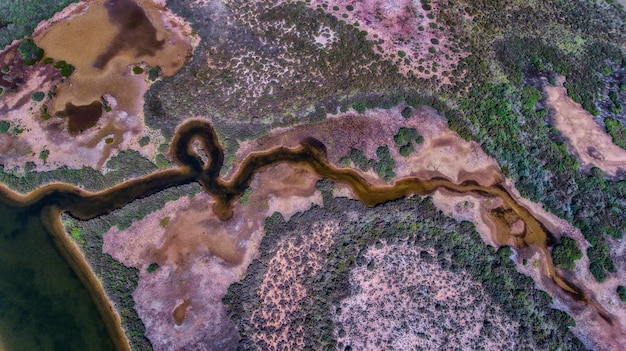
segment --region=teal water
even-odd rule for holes
[[[100,316],[87,290],[57,250],[42,222],[39,213],[28,213],[0,204],[0,351],[43,350],[112,350],[113,347]]]

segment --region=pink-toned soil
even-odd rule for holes
[[[94,63],[120,41],[120,28],[110,21],[105,1],[88,1],[72,4],[47,21],[40,23],[33,33],[33,40],[44,49],[45,55],[57,61],[63,60],[77,68],[69,78],[62,78],[52,64],[39,63],[26,69],[22,79],[24,83],[6,92],[0,108],[2,119],[25,131],[18,135],[0,134],[0,162],[10,169],[22,166],[29,161],[34,162],[37,170],[54,169],[63,166],[78,168],[86,165],[100,170],[109,158],[120,150],[135,149],[148,158],[154,160],[157,152],[156,147],[164,141],[160,134],[145,127],[143,120],[143,96],[151,83],[147,78],[147,72],[150,67],[161,66],[163,76],[173,75],[188,61],[197,39],[192,38],[190,25],[164,7],[148,0],[137,1],[156,32],[157,39],[163,40],[164,45],[153,55],[137,54],[143,40],[138,40],[113,53],[106,65],[99,67]],[[105,110],[95,125],[75,135],[68,133],[68,120],[62,113],[68,105],[83,106],[105,100],[110,110]],[[0,56],[6,65],[19,71],[21,58],[13,56],[10,46]],[[41,102],[30,101],[30,95],[37,91],[55,94]],[[143,147],[139,145],[139,139],[146,136],[152,141]],[[142,67],[143,73],[136,74],[131,70],[136,66]],[[43,118],[45,108],[51,117],[47,120]],[[47,154],[47,158],[38,156],[43,152]]]
[[[547,102],[551,109],[555,127],[561,132],[568,141],[569,151],[581,160],[581,166],[588,169],[594,166],[599,168],[609,175],[615,176],[619,170],[626,171],[626,151],[613,143],[612,138],[594,121],[593,116],[580,105],[572,100],[567,94],[567,90],[563,86],[565,77],[558,77],[556,87],[544,83],[544,90],[547,96]]]
[[[380,248],[370,247],[365,256],[371,263],[352,269],[349,282],[356,293],[340,302],[341,313],[333,313],[333,320],[336,324],[335,333],[337,340],[355,350],[472,349],[480,348],[490,350],[515,349],[521,346],[515,343],[519,338],[517,324],[503,316],[497,307],[491,306],[483,287],[462,273],[453,273],[442,268],[436,259],[429,262],[422,258],[427,253],[432,256],[437,253],[402,243],[391,245],[384,245]],[[491,326],[485,331],[485,320]]]
[[[114,227],[105,235],[103,251],[108,253],[125,265],[140,268],[139,285],[133,295],[138,313],[146,326],[146,333],[156,350],[187,349],[193,346],[209,350],[235,350],[238,337],[235,327],[227,317],[221,300],[225,295],[230,284],[238,281],[251,261],[257,254],[257,247],[263,235],[263,220],[276,211],[281,211],[286,218],[315,204],[322,205],[321,195],[315,188],[317,178],[299,168],[282,164],[270,168],[256,176],[250,187],[251,191],[245,205],[235,204],[234,217],[225,222],[220,221],[211,210],[213,201],[206,193],[201,193],[192,198],[185,197],[169,203],[163,208],[132,224],[130,228],[121,231]],[[176,321],[175,314],[182,301],[187,301],[186,312],[183,318]],[[160,268],[151,274],[145,270],[152,263],[158,263]]]
[[[306,289],[302,284],[301,280],[307,276],[315,276],[323,266],[333,241],[333,235],[338,229],[338,225],[334,223],[316,223],[312,225],[310,237],[298,244],[282,240],[274,257],[269,261],[267,271],[257,292],[261,303],[259,309],[253,312],[251,319],[251,323],[264,332],[255,334],[252,336],[257,344],[272,350],[285,349],[303,349],[306,332],[301,325],[297,325],[296,330],[289,330],[289,326],[293,324],[293,313],[301,308],[300,302],[306,295]]]
[[[148,337],[157,345],[184,347],[188,340],[210,347],[217,347],[211,340],[236,340],[236,332],[226,319],[221,300],[229,284],[238,280],[257,251],[262,232],[263,220],[275,210],[289,211],[286,216],[309,207],[312,202],[321,205],[321,198],[314,188],[317,177],[302,168],[280,165],[259,172],[251,185],[251,193],[245,205],[237,204],[232,219],[221,223],[211,211],[212,200],[203,193],[192,199],[181,199],[135,223],[128,230],[120,231],[114,229],[105,235],[105,251],[126,265],[142,267],[139,286],[134,296],[139,314],[146,325]],[[368,158],[376,159],[376,147],[387,144],[397,164],[395,171],[398,176],[445,177],[457,183],[472,180],[486,186],[501,182],[511,194],[555,235],[573,237],[583,250],[587,247],[580,232],[564,221],[544,211],[541,206],[522,199],[511,182],[503,178],[496,162],[485,154],[476,143],[466,141],[448,129],[446,119],[427,106],[415,110],[410,118],[404,119],[400,113],[407,105],[402,104],[389,110],[371,110],[362,115],[353,112],[332,116],[319,123],[278,130],[261,139],[243,142],[234,157],[233,166],[226,175],[226,180],[235,173],[237,165],[251,153],[279,146],[293,147],[306,137],[314,137],[326,145],[329,160],[336,164],[354,148],[362,149]],[[539,287],[550,293],[557,300],[557,306],[571,314],[577,322],[577,333],[591,346],[609,349],[626,334],[623,308],[615,302],[614,292],[616,282],[612,279],[602,284],[594,283],[586,265],[580,263],[570,280],[586,292],[599,297],[596,301],[614,320],[611,326],[601,320],[594,307],[575,302],[547,277],[545,268],[550,263],[549,250],[528,250],[519,252],[517,265],[534,279]],[[519,219],[512,217],[509,222],[499,222],[484,214],[504,205],[501,200],[477,195],[461,195],[438,190],[434,195],[435,204],[445,212],[459,220],[473,220],[486,243],[496,245],[501,242],[503,234],[516,236],[521,229]],[[415,127],[425,139],[409,157],[400,156],[393,140],[400,127]],[[184,300],[189,300],[189,309],[182,325],[177,327],[172,315],[176,307]],[[152,275],[145,272],[145,267],[155,261],[162,267]],[[385,184],[373,171],[365,175],[372,184]],[[542,264],[522,267],[522,258],[531,257]],[[160,221],[167,216],[171,218],[166,228],[158,229]],[[268,342],[278,342],[284,335],[277,332]],[[272,314],[285,317],[288,313],[279,309]],[[280,275],[289,277],[287,270]]]

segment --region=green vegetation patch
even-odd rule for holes
[[[147,271],[148,273],[152,273],[159,269],[160,267],[157,263],[153,263],[148,266]]]
[[[1,120],[0,123],[0,133],[5,133],[10,129],[11,125],[8,121]]]
[[[144,70],[142,67],[138,66],[133,66],[132,70],[134,74],[141,74],[145,71]]]
[[[50,152],[48,149],[45,149],[41,151],[39,155],[39,159],[43,161],[44,163],[46,162]]]
[[[240,197],[240,202],[243,206],[244,205],[248,202],[249,198],[252,193],[252,189],[249,187],[247,188],[246,188]]]
[[[47,109],[47,106],[42,106],[41,109],[41,116],[43,120],[49,120],[51,117]]]
[[[616,291],[618,295],[621,300],[621,301],[626,302],[626,287],[621,285],[619,286],[618,286]]]
[[[144,137],[140,138],[138,142],[141,147],[143,147],[149,144],[150,140],[149,136],[142,136]]]
[[[394,171],[396,164],[392,157],[388,146],[384,145],[385,146],[379,146],[376,151],[376,154],[380,161],[374,165],[373,169],[379,176],[381,178],[388,182],[392,180],[396,175]]]
[[[424,139],[415,128],[411,128],[401,127],[398,132],[394,137],[395,144],[399,147],[399,151],[400,155],[406,157],[410,155],[415,149],[413,143],[419,144],[423,143]]]
[[[45,97],[45,93],[41,91],[40,91],[33,93],[31,96],[32,100],[38,102],[42,101]]]
[[[148,72],[148,78],[150,81],[154,81],[161,76],[161,68],[158,66],[155,67],[151,68]]]
[[[604,120],[607,132],[612,138],[614,143],[624,149],[626,149],[626,127],[619,121],[615,119],[609,117]]]
[[[68,77],[74,72],[75,68],[74,66],[70,64],[63,60],[61,60],[56,62],[54,66],[56,69],[60,70],[60,72],[63,77]]]
[[[21,55],[22,55],[24,64],[28,66],[32,65],[40,61],[43,57],[44,51],[40,48],[30,39],[26,39],[19,45],[18,50]]]
[[[560,268],[570,269],[571,270],[575,268],[576,260],[582,258],[582,253],[577,246],[576,241],[567,237],[561,237],[561,243],[553,248],[552,253],[553,260],[555,265]]]

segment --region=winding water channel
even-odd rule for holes
[[[107,327],[107,331],[116,348],[124,350],[129,348],[118,318],[105,296],[100,283],[67,236],[60,222],[59,214],[66,211],[76,218],[87,220],[121,207],[136,199],[146,197],[170,187],[197,182],[216,200],[213,210],[220,219],[226,221],[232,216],[232,205],[249,185],[254,175],[268,167],[282,162],[303,165],[316,174],[334,182],[348,185],[356,197],[368,207],[413,194],[427,195],[438,189],[444,189],[457,193],[472,193],[500,198],[504,203],[508,214],[523,221],[525,225],[523,233],[514,236],[513,246],[521,248],[530,246],[542,252],[546,258],[543,270],[545,275],[576,300],[594,306],[607,322],[611,324],[611,318],[581,289],[560,276],[552,263],[548,247],[554,240],[553,236],[540,221],[533,216],[528,209],[518,203],[501,184],[486,187],[471,181],[457,184],[443,178],[423,179],[408,177],[398,179],[391,185],[375,186],[368,182],[359,172],[352,169],[337,168],[327,161],[325,146],[319,141],[311,138],[302,140],[299,146],[294,148],[277,147],[269,150],[250,154],[241,164],[233,177],[227,181],[220,178],[219,173],[223,165],[224,153],[216,134],[209,122],[203,120],[191,119],[180,125],[171,144],[172,157],[180,167],[156,172],[143,178],[132,180],[99,192],[92,193],[67,184],[53,184],[44,186],[26,195],[17,194],[5,187],[0,186],[0,202],[11,211],[22,213],[43,213],[43,223],[54,239],[56,246],[90,292],[93,300]],[[209,159],[205,163],[193,148],[193,141],[199,141]],[[494,210],[488,215],[497,224],[506,220],[501,212]]]

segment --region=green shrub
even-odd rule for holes
[[[48,113],[47,108],[46,106],[42,106],[41,111],[41,116],[43,120],[49,120],[51,117],[52,116]]]
[[[411,117],[413,113],[413,109],[411,107],[407,107],[403,109],[401,113],[402,117],[406,118],[407,119]]]
[[[352,108],[354,108],[358,113],[362,114],[365,112],[367,105],[367,103],[363,101],[359,102],[356,102],[352,104]]]
[[[376,154],[379,159],[379,162],[375,164],[373,168],[380,178],[381,178],[388,182],[393,179],[396,175],[394,171],[396,164],[392,157],[390,152],[388,146],[384,145],[385,146],[379,146],[376,151]]]
[[[415,128],[411,128],[401,127],[398,132],[394,137],[394,139],[395,143],[399,146],[416,141],[419,137],[421,137],[418,132]]]
[[[0,133],[6,133],[10,128],[10,123],[6,121],[0,121]]]
[[[152,273],[156,271],[156,270],[161,267],[156,263],[153,263],[148,266],[147,271],[148,273]]]
[[[40,91],[36,92],[31,95],[32,100],[38,102],[42,101],[45,97],[45,93]]]
[[[39,155],[39,158],[45,163],[49,155],[49,150],[45,149],[41,151]]]
[[[626,129],[618,120],[611,118],[607,118],[604,120],[607,132],[612,138],[614,143],[624,149],[626,149]]]
[[[30,39],[26,39],[19,45],[18,50],[21,55],[22,55],[24,64],[28,66],[35,64],[43,58],[44,51],[40,48]]]
[[[570,269],[574,269],[575,265],[575,261],[582,258],[582,252],[577,248],[576,241],[567,237],[563,237],[560,244],[554,247],[552,251],[553,260],[555,265],[560,268]]]
[[[400,147],[399,152],[400,155],[405,157],[409,156],[412,152],[416,151],[411,143],[408,144],[406,144]]]
[[[59,70],[61,71],[61,75],[64,77],[68,77],[73,73],[75,69],[73,65],[69,64],[65,61],[64,60],[60,60],[55,63],[54,67]]]
[[[158,66],[151,68],[148,72],[148,79],[152,81],[155,81],[161,74],[161,68]]]
[[[626,287],[621,285],[619,286],[618,286],[616,291],[618,295],[621,300],[621,301],[626,302]]]
[[[147,136],[142,136],[144,137],[140,138],[138,142],[141,147],[143,147],[149,144],[150,140],[151,139]]]
[[[353,164],[358,167],[361,171],[367,172],[370,168],[373,162],[373,160],[368,159],[364,153],[364,152],[358,149],[352,148],[349,157]]]

